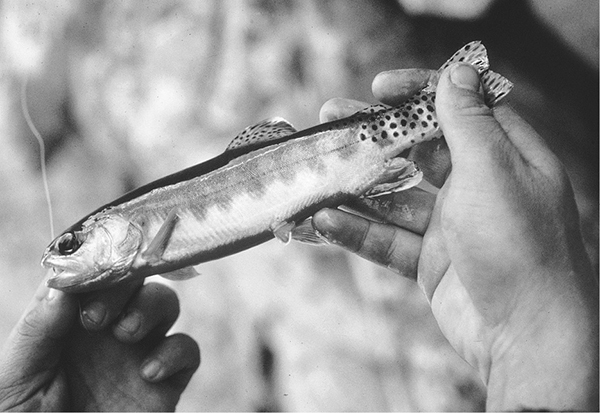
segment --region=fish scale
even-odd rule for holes
[[[463,62],[473,65],[480,74],[486,101],[492,107],[510,91],[512,84],[500,75],[490,71],[485,48],[480,42],[471,42],[457,52],[433,75],[425,88],[399,106],[374,105],[345,118],[298,131],[287,121],[279,117],[266,120],[248,127],[235,137],[221,155],[143,186],[99,208],[77,222],[55,239],[47,248],[42,259],[42,265],[54,269],[55,275],[46,281],[50,287],[72,292],[81,292],[104,288],[125,281],[157,274],[173,279],[185,279],[197,274],[193,265],[233,254],[273,238],[286,242],[292,239],[315,244],[324,242],[312,228],[309,218],[322,207],[336,207],[359,197],[369,198],[403,190],[420,183],[422,174],[415,162],[401,157],[406,150],[421,142],[442,137],[435,110],[435,91],[440,72],[454,62]]]

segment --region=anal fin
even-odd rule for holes
[[[404,158],[394,158],[390,160],[386,166],[388,174],[388,179],[381,183],[374,186],[366,192],[363,196],[369,198],[376,197],[408,189],[419,184],[422,180],[423,174],[415,163]]]
[[[291,234],[293,240],[312,245],[325,245],[330,243],[323,237],[313,228],[312,223],[312,217],[310,217],[305,220],[299,223],[292,229]]]
[[[313,245],[318,245],[327,244],[328,242],[316,232],[312,226],[312,218],[310,217],[302,221],[297,224],[293,222],[283,222],[277,225],[273,226],[272,232],[277,239],[287,245],[292,239],[301,242]]]

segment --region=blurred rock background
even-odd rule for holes
[[[2,0],[0,6],[0,232],[2,236],[0,290],[0,339],[5,339],[44,275],[38,261],[50,237],[36,142],[26,125],[20,106],[21,85],[28,78],[26,95],[32,118],[45,139],[56,229],[60,231],[85,214],[133,187],[217,155],[241,129],[266,117],[283,116],[300,129],[316,124],[321,103],[338,96],[371,101],[370,82],[379,71],[405,67],[437,68],[462,44],[480,38],[488,48],[494,69],[512,80],[517,85],[508,100],[544,137],[566,165],[575,188],[587,250],[598,267],[598,2],[594,0],[501,0],[497,1],[373,0],[368,1],[172,0],[164,1]],[[480,380],[446,343],[415,284],[333,247],[316,248],[270,242],[246,252],[197,267],[203,276],[183,283],[171,283],[181,298],[182,314],[174,330],[190,333],[202,347],[202,366],[183,395],[178,410],[483,410],[486,395]]]

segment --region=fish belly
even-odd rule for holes
[[[271,238],[273,230],[283,223],[301,220],[310,216],[321,207],[338,205],[353,196],[359,196],[372,186],[380,182],[385,173],[384,158],[378,145],[362,142],[356,138],[357,133],[346,131],[329,131],[255,151],[236,159],[226,166],[200,177],[179,184],[169,189],[174,195],[166,208],[164,199],[169,198],[168,194],[160,194],[160,200],[145,205],[156,204],[156,216],[166,216],[173,207],[177,209],[178,220],[162,259],[168,263],[184,261],[195,264],[234,253]],[[161,218],[157,218],[149,235],[158,232]]]

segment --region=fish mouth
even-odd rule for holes
[[[53,272],[46,281],[46,285],[51,288],[58,289],[67,292],[77,292],[87,290],[86,286],[91,281],[97,278],[97,274],[91,273],[83,268],[75,261],[55,256],[50,253],[45,253],[41,262],[42,266],[53,270]]]
[[[78,292],[84,290],[88,281],[90,281],[92,277],[86,274],[82,274],[65,269],[54,267],[52,267],[53,273],[46,281],[46,285],[51,288],[58,289],[67,292]]]

